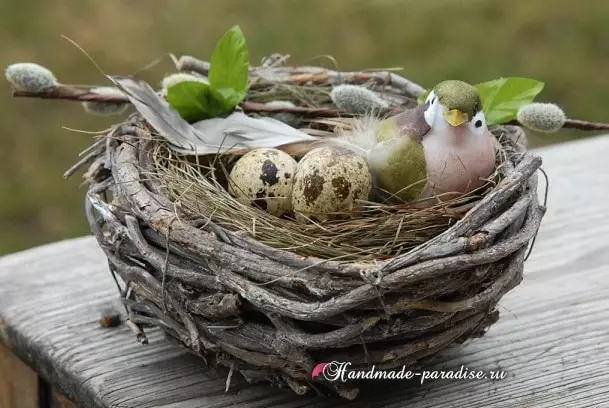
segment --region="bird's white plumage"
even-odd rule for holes
[[[424,115],[425,120],[429,126],[433,128],[437,124],[436,121],[438,118],[438,116],[443,116],[438,114],[438,111],[441,110],[441,107],[437,97],[434,91],[431,91],[426,99],[426,104],[429,104],[429,107],[425,110]]]
[[[479,136],[479,137],[483,136],[487,129],[487,125],[485,117],[483,111],[479,111],[479,112],[475,114],[471,121],[468,122],[468,127],[471,133],[475,136]]]

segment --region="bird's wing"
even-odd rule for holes
[[[405,111],[381,122],[378,137],[379,142],[368,153],[368,163],[374,175],[378,188],[385,191],[378,194],[380,198],[385,198],[388,193],[402,201],[407,202],[418,198],[425,187],[427,177],[425,152],[421,141],[431,129],[424,117],[425,107],[421,106]]]
[[[415,108],[403,112],[395,116],[396,122],[401,135],[408,136],[420,142],[422,139],[431,129],[424,117],[425,109],[425,105],[420,105]]]
[[[425,181],[427,177],[425,152],[422,143],[414,137],[393,137],[380,142],[369,151],[367,161],[376,181],[378,188],[396,196],[402,201],[410,201],[417,198],[425,186]]]

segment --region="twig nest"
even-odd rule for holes
[[[279,217],[292,211],[291,195],[297,163],[290,155],[280,150],[272,148],[263,148],[250,151],[237,161],[230,173],[228,187],[229,193],[239,201],[243,203],[261,208],[271,214]]]
[[[361,202],[369,199],[372,186],[372,175],[364,158],[343,147],[330,145],[313,149],[300,160],[296,172],[292,194],[292,205],[298,222],[303,223],[311,219],[322,221],[357,214]]]
[[[299,162],[275,149],[257,149],[240,158],[235,154],[209,154],[198,160],[168,151],[166,140],[154,136],[153,126],[137,114],[111,130],[112,143],[94,144],[88,179],[90,185],[85,203],[88,222],[111,267],[133,290],[120,292],[130,315],[126,322],[143,343],[147,339],[138,325],[153,323],[172,339],[205,359],[210,366],[227,366],[253,383],[262,381],[288,387],[300,394],[313,389],[325,394],[329,390],[351,400],[357,395],[359,380],[330,381],[322,375],[310,376],[320,362],[349,360],[354,370],[403,366],[410,370],[423,366],[439,353],[470,338],[479,337],[499,318],[496,309],[499,299],[522,281],[523,264],[546,207],[538,204],[537,173],[542,160],[515,145],[515,126],[490,129],[500,145],[496,170],[482,198],[476,195],[445,199],[430,208],[369,202],[373,181],[366,160],[340,142],[362,118],[327,117],[323,119],[294,111],[308,129],[323,136]],[[246,100],[260,104],[272,99],[296,99],[299,105],[328,108],[328,88],[338,81],[363,80],[395,109],[412,104],[422,89],[401,76],[366,72],[334,73],[309,67],[250,67],[259,87],[250,87]],[[293,207],[297,220],[323,221],[303,224],[275,216]],[[208,337],[206,327],[226,327],[236,320],[245,330],[216,330]],[[212,175],[228,167],[227,182]],[[201,63],[197,69],[205,74],[211,64]],[[375,287],[382,288],[383,304]],[[226,118],[214,118],[224,127]],[[118,241],[115,233],[127,230]]]

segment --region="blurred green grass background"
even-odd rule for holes
[[[206,59],[222,34],[235,23],[241,25],[249,44],[252,64],[273,52],[289,53],[293,64],[316,63],[331,67],[329,60],[315,57],[329,53],[337,60],[340,69],[360,69],[374,67],[403,67],[403,75],[427,87],[442,79],[457,78],[475,83],[503,76],[526,76],[545,81],[547,86],[539,99],[560,103],[571,117],[592,120],[608,120],[609,70],[609,2],[605,0],[460,0],[392,0],[131,0],[127,1],[73,0],[5,0],[0,3],[0,58],[3,65],[23,61],[39,62],[53,70],[60,80],[67,83],[107,84],[99,72],[83,54],[60,36],[65,35],[76,41],[109,73],[131,74],[166,53],[187,54]],[[0,254],[88,233],[83,208],[84,189],[79,188],[80,174],[67,181],[62,178],[63,171],[76,161],[77,154],[90,143],[92,136],[69,131],[61,127],[96,131],[108,127],[112,120],[86,116],[77,103],[54,101],[11,99],[9,85],[3,80],[0,94]],[[591,135],[571,132],[550,136],[531,135],[532,145],[537,146]],[[173,67],[168,57],[162,63],[140,76],[156,84]]]

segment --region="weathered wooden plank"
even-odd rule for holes
[[[4,345],[0,344],[0,408],[34,408],[38,407],[37,396],[38,376],[33,370],[20,360]]]
[[[404,381],[392,384],[377,382],[364,391],[359,401],[351,403],[314,397],[295,397],[289,392],[276,391],[264,385],[250,386],[235,375],[229,393],[224,392],[226,371],[209,371],[198,360],[170,344],[156,331],[149,334],[151,345],[141,346],[126,328],[103,329],[98,326],[99,313],[116,292],[102,255],[91,238],[63,242],[4,257],[0,261],[0,337],[23,359],[70,397],[83,406],[124,407],[330,407],[339,406],[434,407],[440,406],[489,407],[609,407],[609,302],[609,224],[606,213],[609,190],[606,183],[609,167],[609,136],[543,149],[544,166],[551,178],[549,210],[542,226],[533,255],[527,264],[523,283],[503,299],[500,320],[485,337],[469,342],[443,354],[436,365],[452,371],[464,365],[471,370],[505,370],[508,378],[498,381],[428,381],[422,385]]]

